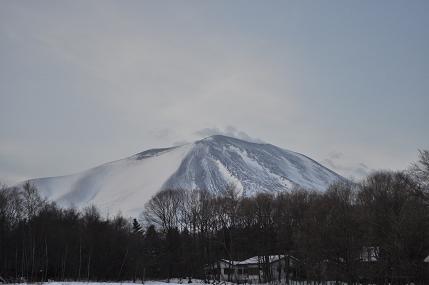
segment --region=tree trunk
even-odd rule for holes
[[[48,253],[48,247],[46,237],[45,239],[45,268],[44,277],[42,281],[47,281],[48,273],[49,264]]]
[[[82,255],[82,249],[81,238],[79,241],[79,258],[78,273],[78,279],[80,282],[81,278],[81,271]]]
[[[87,272],[87,281],[91,280],[90,279],[90,272],[91,256],[91,250],[88,256]]]

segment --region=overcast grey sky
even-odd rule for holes
[[[429,1],[135,1],[4,1],[0,2],[0,180],[11,183],[30,178],[68,174],[155,147],[162,147],[193,140],[215,133],[221,133],[263,141],[306,154],[345,176],[359,176],[372,169],[404,169],[416,157],[418,148],[429,148]]]

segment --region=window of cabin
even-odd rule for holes
[[[246,268],[245,270],[245,274],[246,273],[249,275],[259,275],[259,268]]]

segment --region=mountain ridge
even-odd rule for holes
[[[30,180],[39,190],[43,197],[55,201],[62,206],[75,206],[80,208],[90,204],[94,204],[104,211],[113,212],[119,211],[132,216],[138,215],[148,200],[159,191],[165,189],[203,189],[214,193],[218,193],[233,183],[242,195],[250,196],[260,192],[276,192],[288,190],[299,187],[324,191],[332,182],[346,179],[305,155],[275,146],[271,144],[250,142],[231,137],[220,135],[215,135],[187,144],[164,148],[155,148],[146,150],[125,158],[102,164],[84,171],[69,175],[40,178]]]

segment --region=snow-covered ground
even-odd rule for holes
[[[58,282],[52,281],[54,282],[34,283],[18,283],[24,285],[33,285],[35,284],[39,285],[43,284],[50,285],[131,285],[142,284],[141,282],[134,283],[130,281],[126,282]],[[176,280],[170,280],[170,282],[164,281],[145,281],[143,284],[146,285],[182,285],[186,284],[193,285],[198,285],[207,284],[199,280],[193,279],[193,283],[188,283],[187,280],[182,280],[180,284],[180,280],[174,279]],[[303,281],[296,281],[290,280],[290,285],[313,285],[318,283]],[[324,285],[346,285],[348,283],[331,281],[327,281]],[[217,282],[215,283],[210,283],[208,284],[229,285],[233,285],[237,283],[223,282]],[[284,282],[274,282],[269,284],[267,283],[259,285],[281,285],[286,283]],[[414,285],[414,283],[406,284],[407,285]]]
[[[32,285],[36,284],[39,285],[43,284],[50,285],[134,285],[138,284],[153,285],[183,285],[187,284],[192,285],[199,285],[206,284],[202,280],[192,279],[192,283],[188,283],[188,279],[171,279],[169,283],[167,280],[159,281],[144,281],[146,282],[136,281],[135,283],[131,281],[115,282],[79,282],[69,281],[71,282],[65,281],[54,281],[39,283],[16,283],[23,285]],[[226,282],[222,282],[222,285],[232,285],[232,283]]]

